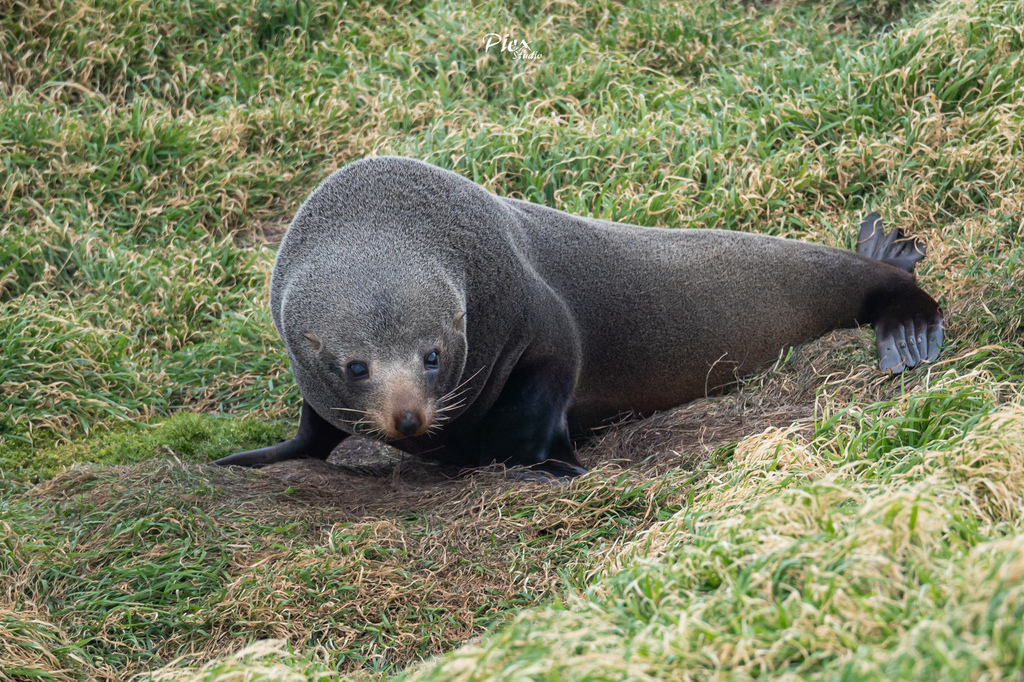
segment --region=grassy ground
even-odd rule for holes
[[[730,2],[366,3],[261,0],[121,3],[110,0],[0,2],[0,680],[124,679],[158,670],[167,679],[307,678],[331,671],[371,678],[398,673],[413,679],[642,679],[778,676],[828,678],[1019,679],[1024,665],[1024,449],[1024,245],[1024,60],[1024,3],[1001,0],[744,5]],[[858,218],[872,208],[929,243],[919,280],[947,312],[949,344],[940,363],[892,380],[877,375],[870,331],[842,332],[798,349],[729,394],[615,430],[582,453],[595,472],[563,488],[516,484],[484,475],[453,482],[379,454],[376,469],[295,465],[262,473],[213,470],[210,459],[289,435],[299,399],[266,306],[274,243],[302,199],[332,169],[372,153],[408,154],[457,171],[498,192],[601,218],[668,227],[728,227],[850,247]],[[527,41],[544,59],[526,62],[483,48],[483,35],[506,32]]]

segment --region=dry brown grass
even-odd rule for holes
[[[3,608],[0,612],[0,661],[4,662],[0,670],[0,679],[4,682],[20,682],[30,676],[33,671],[45,671],[46,678],[59,682],[70,682],[79,679],[83,668],[91,675],[98,674],[87,659],[73,653],[68,655],[76,665],[72,668],[54,654],[54,650],[73,646],[73,640],[66,633],[36,612]]]

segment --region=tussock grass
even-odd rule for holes
[[[729,2],[362,3],[193,0],[186,4],[97,0],[0,1],[0,680],[179,679],[316,679],[322,675],[464,679],[795,677],[993,679],[1018,677],[1022,662],[1020,525],[1024,303],[1024,143],[1024,4],[1008,0],[757,3]],[[580,453],[595,471],[566,487],[519,485],[485,472],[458,481],[374,450],[326,465],[295,463],[261,473],[212,470],[208,460],[289,436],[299,399],[265,304],[274,244],[299,203],[334,168],[374,152],[408,154],[462,173],[496,192],[591,216],[649,225],[749,230],[850,247],[858,219],[870,209],[926,239],[930,251],[917,276],[946,311],[948,345],[940,362],[893,380],[878,374],[869,330],[844,331],[782,354],[776,364],[721,395],[609,431]],[[489,31],[525,38],[544,59],[524,62],[481,48]]]
[[[809,443],[782,429],[741,440],[729,465],[695,485],[688,508],[623,546],[565,605],[530,611],[482,642],[410,675],[408,679],[676,679],[771,675],[859,679],[1012,677],[1024,661],[1021,532],[1024,411],[1019,398],[1007,406],[988,410],[971,429],[956,428],[922,449],[903,446],[869,458],[840,439],[820,435]],[[915,423],[913,408],[908,406],[886,429]]]

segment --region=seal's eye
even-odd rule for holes
[[[439,369],[440,356],[437,350],[431,350],[424,358],[424,365],[425,369],[430,370]]]
[[[354,361],[347,364],[346,370],[349,379],[358,381],[367,379],[369,376],[369,372],[367,367],[363,362]]]

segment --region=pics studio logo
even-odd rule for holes
[[[500,53],[505,52],[510,53],[512,59],[535,60],[539,60],[543,59],[544,55],[534,51],[526,40],[517,40],[506,34],[488,33],[483,38],[483,43],[485,52],[490,52],[492,48],[500,48],[496,51]]]

